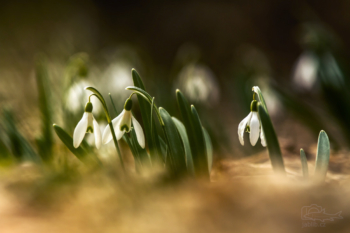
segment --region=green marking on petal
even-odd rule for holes
[[[93,133],[94,132],[93,127],[89,126],[86,131],[86,133]]]
[[[122,125],[120,128],[121,131],[124,131],[128,133],[131,129],[126,125]]]

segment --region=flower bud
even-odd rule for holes
[[[126,111],[130,111],[132,107],[132,100],[129,98],[128,98],[125,103],[124,108]]]
[[[91,113],[93,109],[93,106],[91,102],[87,102],[85,108],[85,112],[90,112]]]

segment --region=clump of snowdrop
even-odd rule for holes
[[[82,118],[77,125],[74,131],[73,136],[73,144],[75,148],[78,148],[84,138],[86,133],[94,133],[95,138],[95,142],[97,149],[99,149],[101,145],[102,140],[101,133],[98,123],[95,119],[92,113],[93,107],[92,103],[89,101],[86,105],[84,114]]]
[[[137,139],[137,140],[139,144],[142,148],[145,148],[145,138],[144,133],[141,126],[137,120],[136,120],[132,114],[131,110],[132,106],[132,101],[129,97],[125,102],[124,109],[115,119],[112,120],[113,127],[115,128],[116,137],[118,141],[119,140],[121,139],[125,133],[129,133],[130,132],[132,128],[131,124],[133,124]],[[105,145],[106,144],[112,140],[113,136],[111,130],[112,129],[108,126],[107,125],[103,133],[102,141]]]
[[[266,146],[266,142],[264,133],[260,119],[257,106],[258,102],[254,99],[251,104],[251,111],[248,115],[248,116],[243,119],[240,123],[238,127],[238,135],[241,145],[244,145],[244,132],[246,131],[251,134],[250,135],[250,142],[252,146],[255,146],[260,136],[261,142],[261,143],[265,148]]]

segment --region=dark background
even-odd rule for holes
[[[35,0],[30,1],[14,0],[1,2],[0,11],[0,78],[1,84],[0,101],[1,105],[11,105],[18,114],[21,121],[32,122],[28,129],[34,128],[41,123],[34,120],[37,118],[37,96],[35,90],[34,66],[37,53],[44,53],[48,59],[53,91],[57,95],[56,100],[61,101],[59,87],[64,77],[64,69],[71,55],[81,52],[87,53],[90,58],[90,66],[94,68],[95,82],[99,85],[100,73],[114,60],[109,55],[125,47],[135,52],[140,62],[131,63],[140,73],[150,93],[156,97],[158,105],[166,107],[172,115],[177,116],[175,102],[174,83],[180,68],[188,62],[193,60],[210,68],[220,89],[220,100],[207,107],[198,106],[203,122],[207,124],[216,146],[222,141],[231,146],[238,145],[237,130],[238,123],[249,113],[249,105],[236,92],[244,87],[237,84],[238,75],[243,66],[250,64],[274,81],[277,86],[290,87],[291,73],[297,59],[306,48],[303,39],[303,24],[308,23],[320,26],[331,39],[329,50],[334,54],[346,74],[350,52],[347,42],[350,38],[349,28],[350,22],[350,1],[284,1],[280,0],[226,1],[125,1],[99,0],[83,1],[53,0],[49,1]],[[298,116],[290,120],[287,113],[283,111],[282,116],[273,119],[280,137],[290,137],[289,129],[295,129],[294,125],[288,123],[296,121]],[[304,99],[310,102],[317,100],[316,107],[325,111],[332,115],[331,109],[324,104],[320,92],[311,98],[306,94]],[[329,124],[334,137],[342,139],[338,126],[333,127],[333,121],[327,121],[322,124]],[[292,150],[298,154],[299,147],[308,145],[309,140],[303,138]],[[316,143],[317,133],[323,128],[316,128],[309,136]],[[287,129],[282,127],[287,124]],[[303,135],[308,133],[301,131]]]

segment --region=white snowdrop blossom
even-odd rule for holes
[[[320,65],[318,60],[315,54],[312,53],[307,51],[302,54],[298,59],[294,67],[293,76],[292,74],[293,82],[296,86],[305,90],[311,90],[315,83],[317,78],[317,73]]]
[[[125,104],[124,109],[117,117],[112,120],[113,128],[114,128],[117,140],[120,140],[124,134],[124,133],[128,133],[132,130],[131,124],[133,124],[137,139],[137,140],[139,144],[142,148],[145,148],[145,138],[143,130],[141,126],[137,120],[134,117],[131,112],[132,105],[132,101],[130,98],[126,100]],[[111,129],[109,125],[107,125],[103,132],[102,141],[105,145],[106,144],[111,141],[113,137],[111,131]]]
[[[255,146],[260,136],[262,146],[266,147],[266,142],[264,133],[260,119],[257,109],[257,101],[253,100],[251,104],[251,111],[248,115],[248,116],[243,119],[240,123],[238,127],[238,135],[241,145],[244,145],[244,133],[246,129],[250,134],[250,142],[252,146]]]
[[[83,116],[82,118],[77,125],[74,131],[73,136],[73,144],[75,148],[78,148],[84,138],[86,133],[94,133],[95,141],[96,148],[99,149],[101,145],[102,140],[101,133],[99,126],[92,113],[93,106],[91,102],[88,102],[85,107],[85,111]]]

